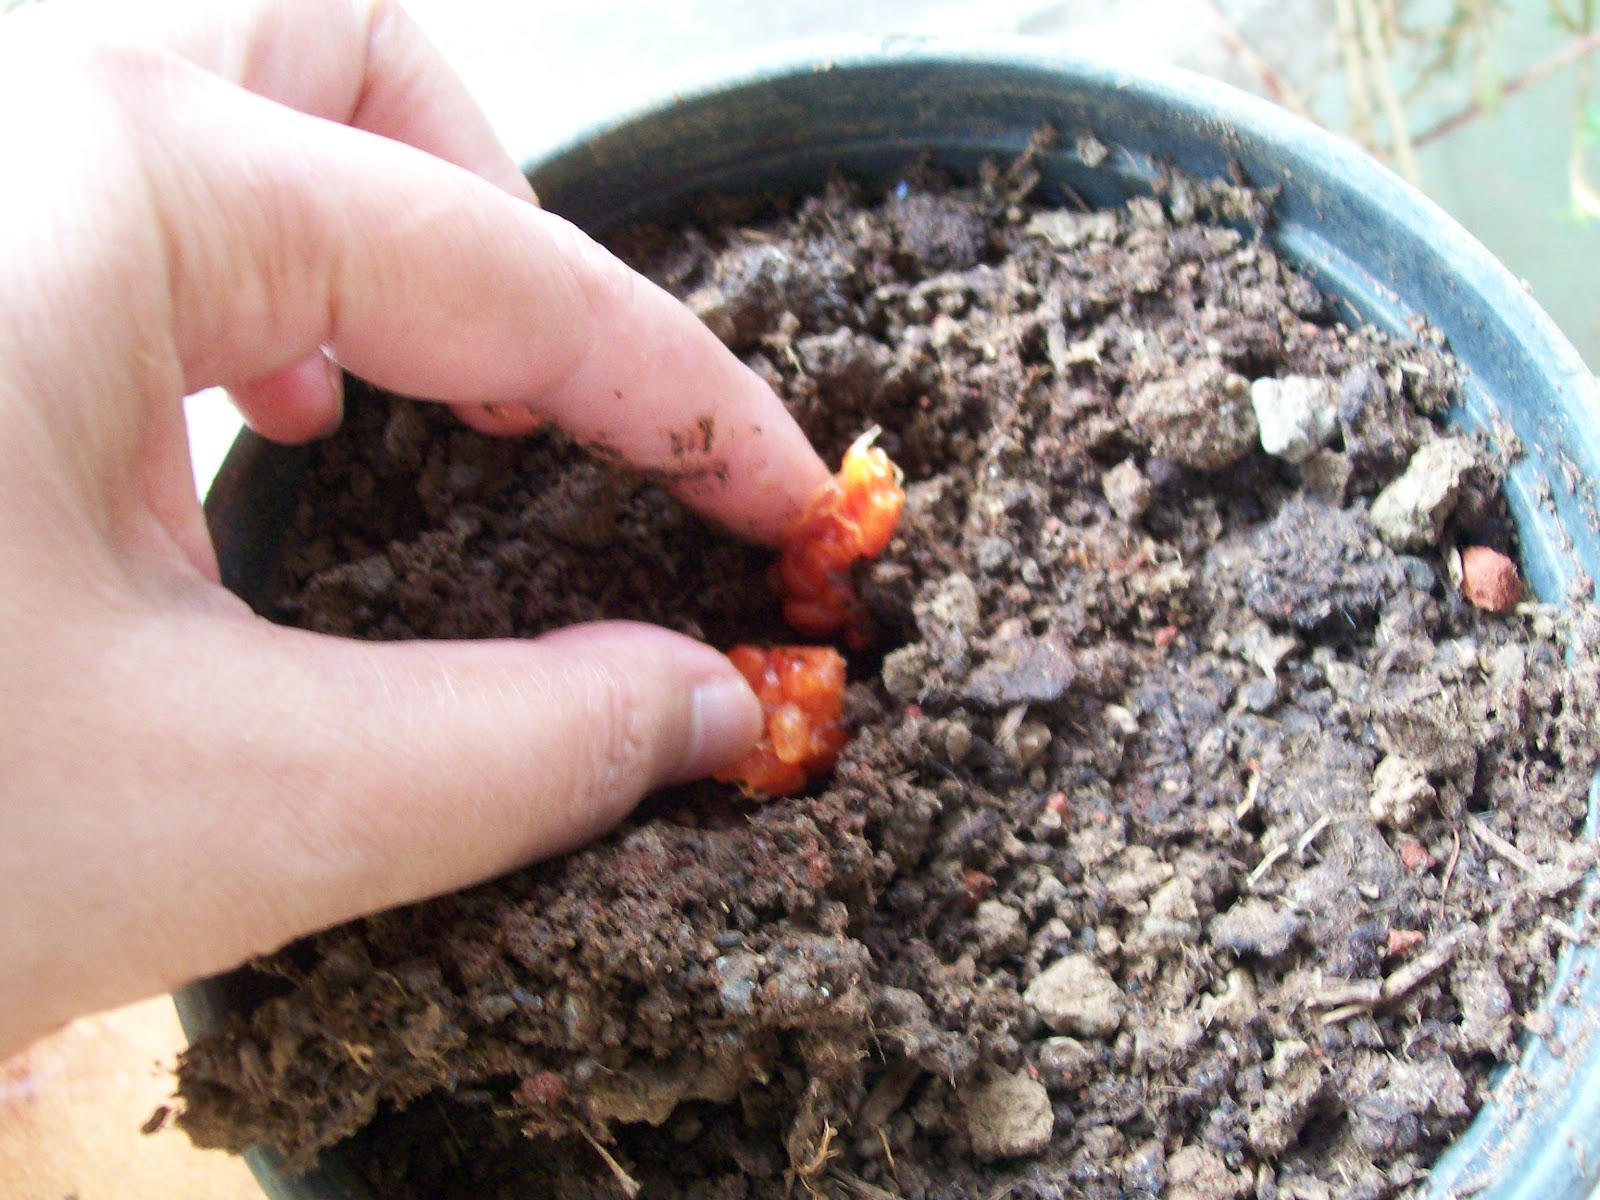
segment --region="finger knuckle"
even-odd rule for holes
[[[574,272],[581,294],[592,320],[603,327],[615,323],[619,315],[630,314],[639,304],[642,279],[607,250],[585,234],[579,234],[574,253]]]
[[[658,730],[645,691],[638,682],[617,671],[605,671],[594,692],[588,724],[590,734],[579,786],[584,795],[594,798],[631,798],[645,791],[653,774]]]

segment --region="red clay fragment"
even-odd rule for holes
[[[1491,612],[1502,613],[1511,611],[1522,598],[1523,588],[1519,572],[1514,562],[1505,555],[1485,546],[1469,546],[1461,551],[1462,590],[1467,599],[1478,608]]]

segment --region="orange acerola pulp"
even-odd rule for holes
[[[790,530],[770,580],[781,598],[785,619],[800,632],[820,638],[842,633],[851,648],[863,649],[869,640],[866,614],[851,585],[850,569],[858,559],[878,556],[891,540],[905,502],[901,472],[873,442],[880,430],[873,428],[850,446],[836,475]],[[831,770],[850,735],[843,719],[845,662],[832,647],[738,645],[727,654],[761,700],[765,719],[762,738],[748,756],[714,775],[720,781],[737,783],[750,796],[785,795],[802,789],[810,777]]]
[[[884,451],[872,445],[879,431],[876,427],[855,441],[845,454],[840,469],[824,491],[816,497],[786,537],[773,579],[788,624],[807,635],[824,639],[842,633],[851,649],[864,649],[869,640],[866,615],[851,585],[850,570],[858,559],[876,557],[886,547],[893,534],[905,502],[901,473]]]
[[[834,648],[803,646],[771,647],[737,645],[727,655],[760,699],[766,723],[758,745],[742,760],[714,775],[720,781],[737,783],[748,796],[787,795],[802,788],[811,775],[831,769],[850,735],[842,719],[846,663]]]

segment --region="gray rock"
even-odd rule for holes
[[[1038,1068],[1048,1088],[1066,1091],[1080,1085],[1086,1073],[1100,1058],[1102,1051],[1071,1037],[1058,1036],[1045,1039],[1038,1046]]]
[[[1132,460],[1128,459],[1107,471],[1101,478],[1102,490],[1112,509],[1121,520],[1131,523],[1137,521],[1148,510],[1152,498],[1153,488],[1149,480]]]
[[[881,674],[885,688],[892,697],[905,702],[914,701],[920,694],[930,666],[926,647],[920,643],[910,643],[890,652],[884,659]]]
[[[1035,214],[1027,223],[1026,233],[1042,239],[1058,249],[1072,249],[1089,242],[1113,240],[1116,232],[1116,218],[1112,212],[1081,213],[1065,210],[1054,210]]]
[[[1167,1160],[1167,1189],[1164,1195],[1167,1200],[1236,1200],[1252,1188],[1248,1174],[1231,1172],[1222,1156],[1204,1146],[1189,1144],[1179,1148]]]
[[[978,943],[981,957],[985,959],[1003,958],[1021,953],[1027,947],[1027,931],[1021,913],[1015,908],[996,900],[985,900],[978,905],[973,918],[974,934]]]
[[[972,1089],[965,1097],[965,1115],[974,1157],[986,1161],[1039,1154],[1049,1145],[1055,1120],[1046,1087],[1025,1072],[997,1077]]]
[[[1304,924],[1302,918],[1292,910],[1281,908],[1269,900],[1258,898],[1246,898],[1212,920],[1210,930],[1213,941],[1234,952],[1270,957],[1280,954],[1287,949]]]
[[[1167,1180],[1166,1153],[1161,1139],[1152,1138],[1136,1146],[1123,1160],[1121,1171],[1125,1195],[1158,1197],[1164,1191]]]
[[[1375,820],[1399,830],[1410,830],[1430,813],[1437,794],[1420,765],[1400,755],[1388,755],[1378,763],[1373,775],[1369,809]]]
[[[1148,913],[1141,924],[1136,940],[1140,947],[1158,947],[1192,943],[1199,937],[1201,930],[1193,880],[1181,875],[1169,880],[1150,896]]]

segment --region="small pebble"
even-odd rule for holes
[[[1046,1087],[1025,1072],[1012,1075],[1002,1075],[973,1089],[965,1098],[965,1114],[974,1157],[984,1161],[1036,1155],[1049,1145],[1055,1120]]]
[[[1384,952],[1391,957],[1404,955],[1421,946],[1426,936],[1418,930],[1391,928],[1387,933]]]
[[[1412,828],[1432,812],[1437,793],[1420,765],[1402,756],[1388,755],[1378,763],[1374,771],[1369,802],[1369,811],[1375,820],[1401,830]]]
[[[1110,1037],[1121,1024],[1127,1002],[1121,989],[1106,971],[1087,955],[1075,954],[1059,959],[1037,977],[1025,992],[1024,999],[1053,1031],[1095,1037]]]
[[[1251,403],[1257,418],[1262,449],[1267,453],[1293,463],[1305,462],[1330,440],[1338,426],[1337,402],[1332,385],[1326,380],[1300,376],[1289,376],[1282,379],[1267,377],[1255,380],[1250,387]]]
[[[1297,911],[1264,898],[1248,897],[1211,919],[1210,928],[1212,940],[1239,955],[1253,955],[1268,958],[1282,954],[1288,949],[1305,924],[1305,918]]]
[[[1038,1067],[1047,1085],[1065,1090],[1080,1082],[1085,1075],[1099,1060],[1099,1051],[1077,1039],[1063,1036],[1047,1037],[1038,1044]]]
[[[1435,865],[1435,860],[1424,845],[1414,838],[1408,838],[1400,842],[1399,853],[1402,864],[1408,871],[1422,871],[1430,869]]]
[[[983,959],[992,960],[1019,954],[1027,948],[1027,928],[1021,913],[1017,909],[995,900],[985,900],[978,904],[974,917],[973,932]]]
[[[961,763],[970,751],[972,744],[972,734],[969,726],[962,722],[951,720],[946,722],[943,732],[943,748],[947,759],[953,765]]]
[[[1461,553],[1462,590],[1467,599],[1478,608],[1491,612],[1502,613],[1511,611],[1522,598],[1523,586],[1517,567],[1510,558],[1492,549],[1482,546],[1469,546]]]
[[[1250,712],[1258,714],[1265,713],[1274,707],[1278,699],[1278,685],[1275,679],[1263,679],[1255,679],[1240,689],[1239,696],[1241,702]]]
[[[1186,1144],[1177,1149],[1167,1160],[1167,1189],[1163,1194],[1166,1200],[1232,1200],[1243,1195],[1250,1185],[1249,1176],[1231,1172],[1222,1156],[1209,1148],[1195,1144]]]
[[[1153,489],[1151,483],[1130,458],[1122,462],[1105,473],[1101,480],[1102,491],[1111,507],[1118,517],[1129,523],[1136,522],[1150,507]]]

